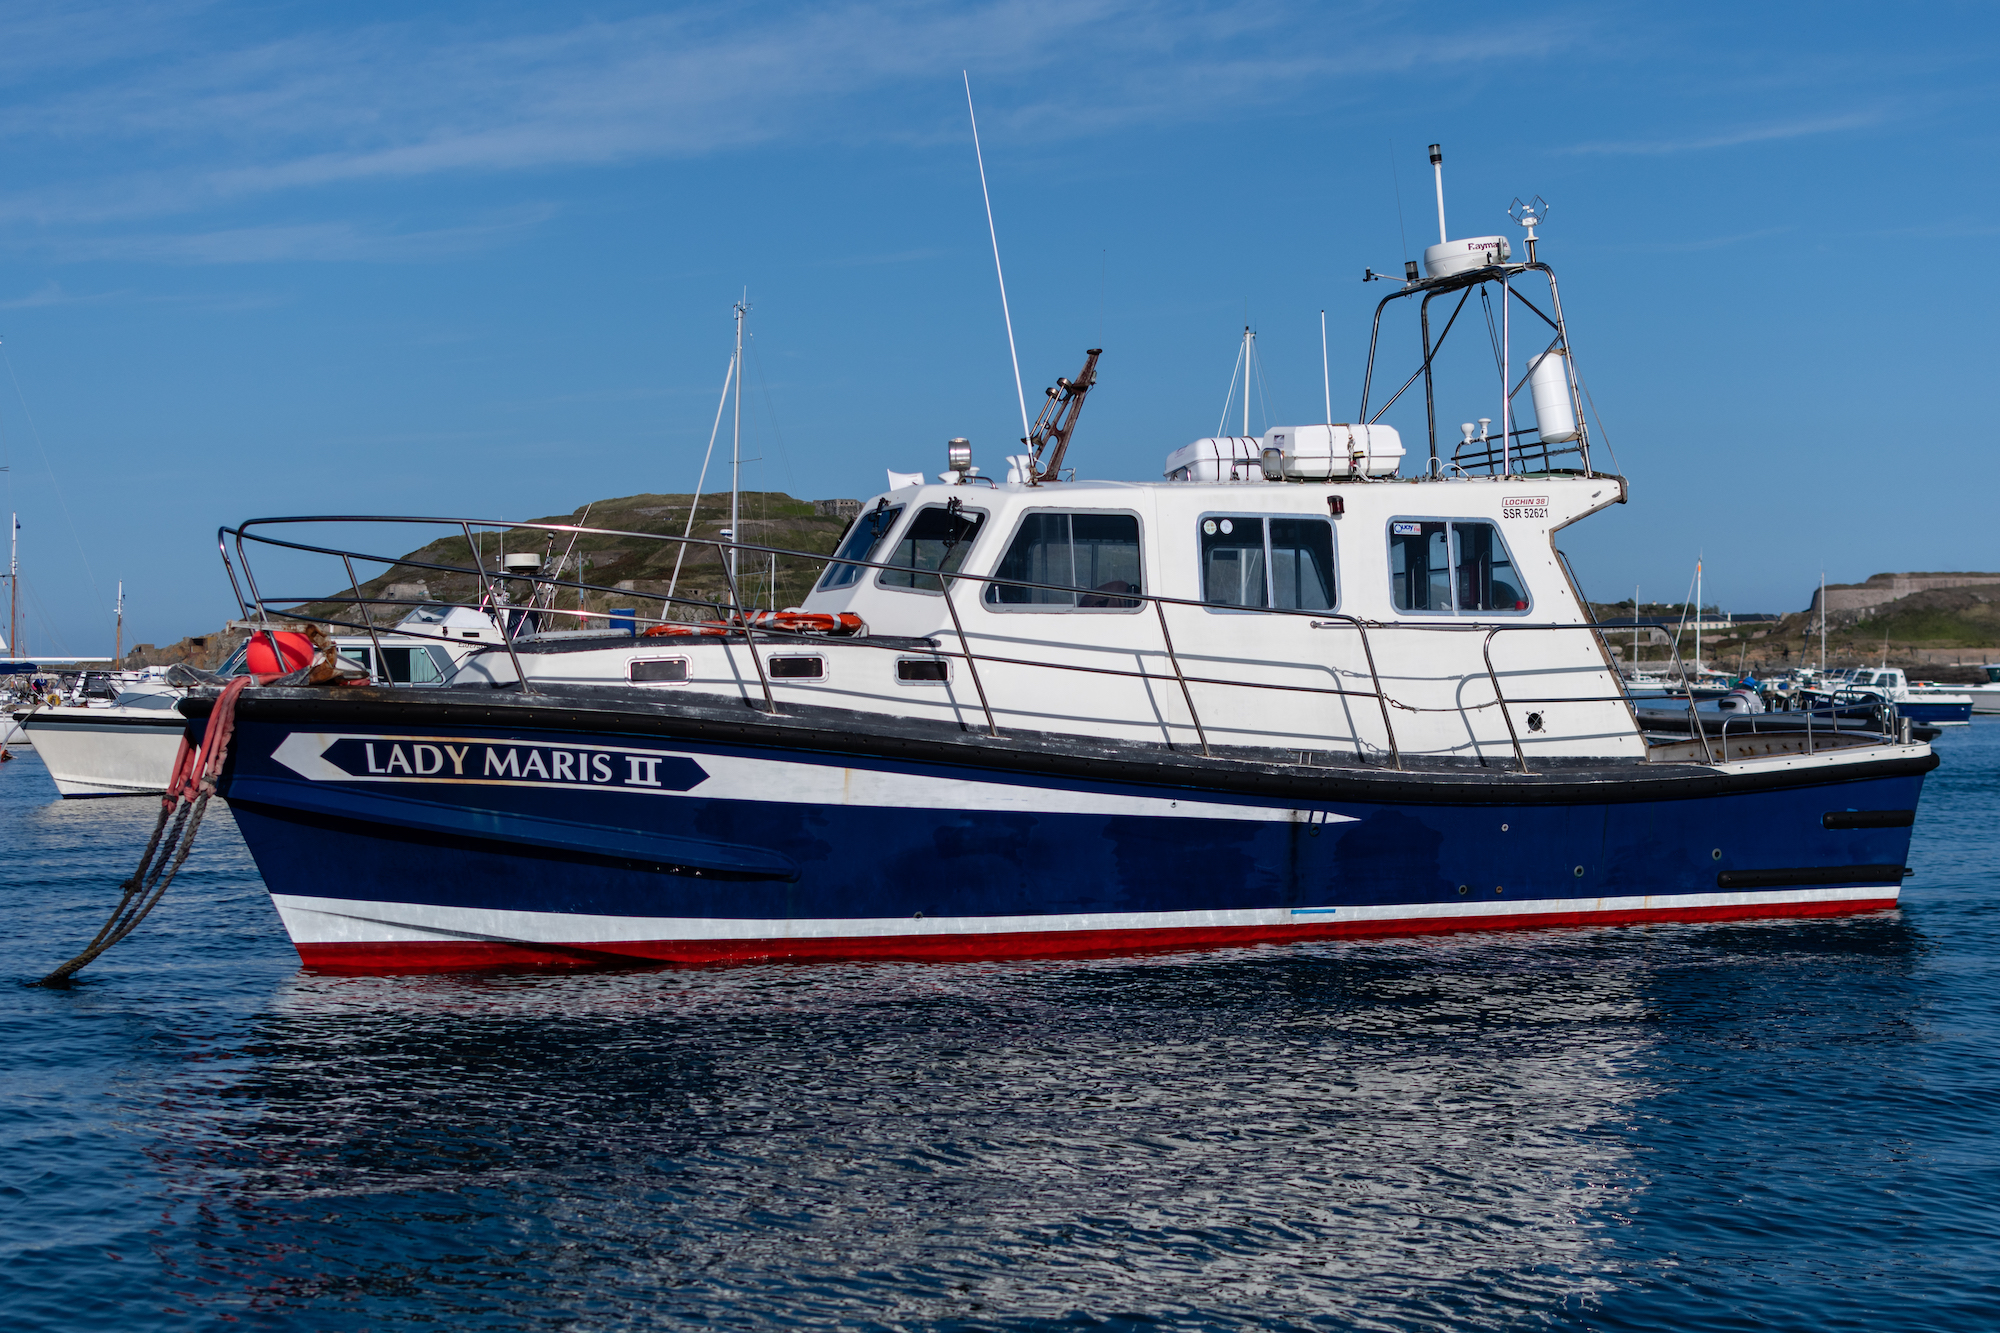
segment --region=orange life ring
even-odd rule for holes
[[[720,637],[731,633],[733,627],[726,622],[683,623],[671,622],[657,625],[644,631],[642,637]]]
[[[745,626],[792,632],[849,635],[858,633],[865,627],[862,619],[854,613],[816,613],[793,610],[755,612],[743,617],[726,620],[690,623],[668,622],[644,630],[642,637],[721,637],[740,632]]]
[[[756,612],[751,620],[759,626],[790,631],[831,634],[852,634],[864,627],[861,618],[854,613],[814,613],[795,610]]]

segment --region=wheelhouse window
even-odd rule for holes
[[[1435,614],[1524,613],[1531,607],[1527,592],[1500,532],[1493,523],[1482,520],[1412,520],[1391,520],[1389,537],[1392,602],[1398,611]]]
[[[834,562],[829,564],[817,586],[819,592],[847,587],[859,582],[866,569],[861,565],[840,563],[843,559],[878,562],[880,550],[886,543],[902,511],[902,506],[879,505],[874,509],[859,514],[836,549]]]
[[[440,684],[452,674],[454,667],[449,655],[443,647],[421,646],[387,646],[382,649],[382,670],[377,667],[371,646],[342,646],[341,655],[363,666],[377,679],[385,679],[394,684],[431,685]]]
[[[996,609],[1051,610],[1132,610],[1142,605],[1130,594],[1144,593],[1138,517],[1128,514],[1094,512],[1036,512],[1025,516],[995,574],[998,579],[1019,579],[1022,583],[997,582],[986,586],[985,603]]]
[[[1200,529],[1203,600],[1216,606],[1302,610],[1332,610],[1336,602],[1332,528],[1329,520],[1313,518],[1270,518],[1229,515],[1203,518]]]
[[[879,586],[940,593],[944,587],[940,574],[953,574],[961,567],[984,522],[985,514],[953,506],[928,506],[918,511],[882,563],[897,567],[882,571],[878,580]]]

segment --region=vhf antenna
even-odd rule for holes
[[[1003,316],[1009,341],[1023,434],[1022,445],[1028,446],[1032,433],[1025,410],[1025,400],[1004,280],[993,217],[977,129],[968,72],[962,71],[968,102],[968,112],[971,123],[981,184],[1003,306]]]
[[[1442,159],[1441,146],[1436,143],[1429,145],[1429,157],[1434,170],[1440,244],[1446,243],[1448,239],[1445,216],[1444,197],[1442,183]]]

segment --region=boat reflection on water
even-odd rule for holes
[[[1523,1309],[1584,1311],[1613,1286],[1634,1220],[1675,1216],[1685,1202],[1648,1198],[1681,1158],[1669,1114],[1686,1062],[1660,1052],[1663,1021],[1724,1029],[1794,1012],[1799,986],[1855,984],[1827,954],[1852,955],[1874,968],[1873,1022],[1909,1040],[1894,992],[1912,934],[1896,914],[1857,920],[1310,946],[1066,963],[822,966],[529,977],[339,978],[301,974],[286,984],[246,1050],[249,1066],[226,1095],[157,1146],[183,1224],[214,1236],[183,1251],[220,1303],[326,1311],[350,1300],[387,1323],[398,1309],[473,1318],[533,1304],[544,1314],[915,1320],[1178,1311],[1212,1325],[1267,1325],[1270,1314],[1486,1324]]]

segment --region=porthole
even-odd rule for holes
[[[1586,872],[1584,866],[1580,865],[1574,867],[1574,875],[1579,878],[1583,877]]]
[[[895,664],[898,682],[910,684],[948,683],[950,663],[940,658],[899,658]]]
[[[1721,848],[1717,848],[1712,850],[1712,859],[1719,861],[1722,857],[1723,854]]]

